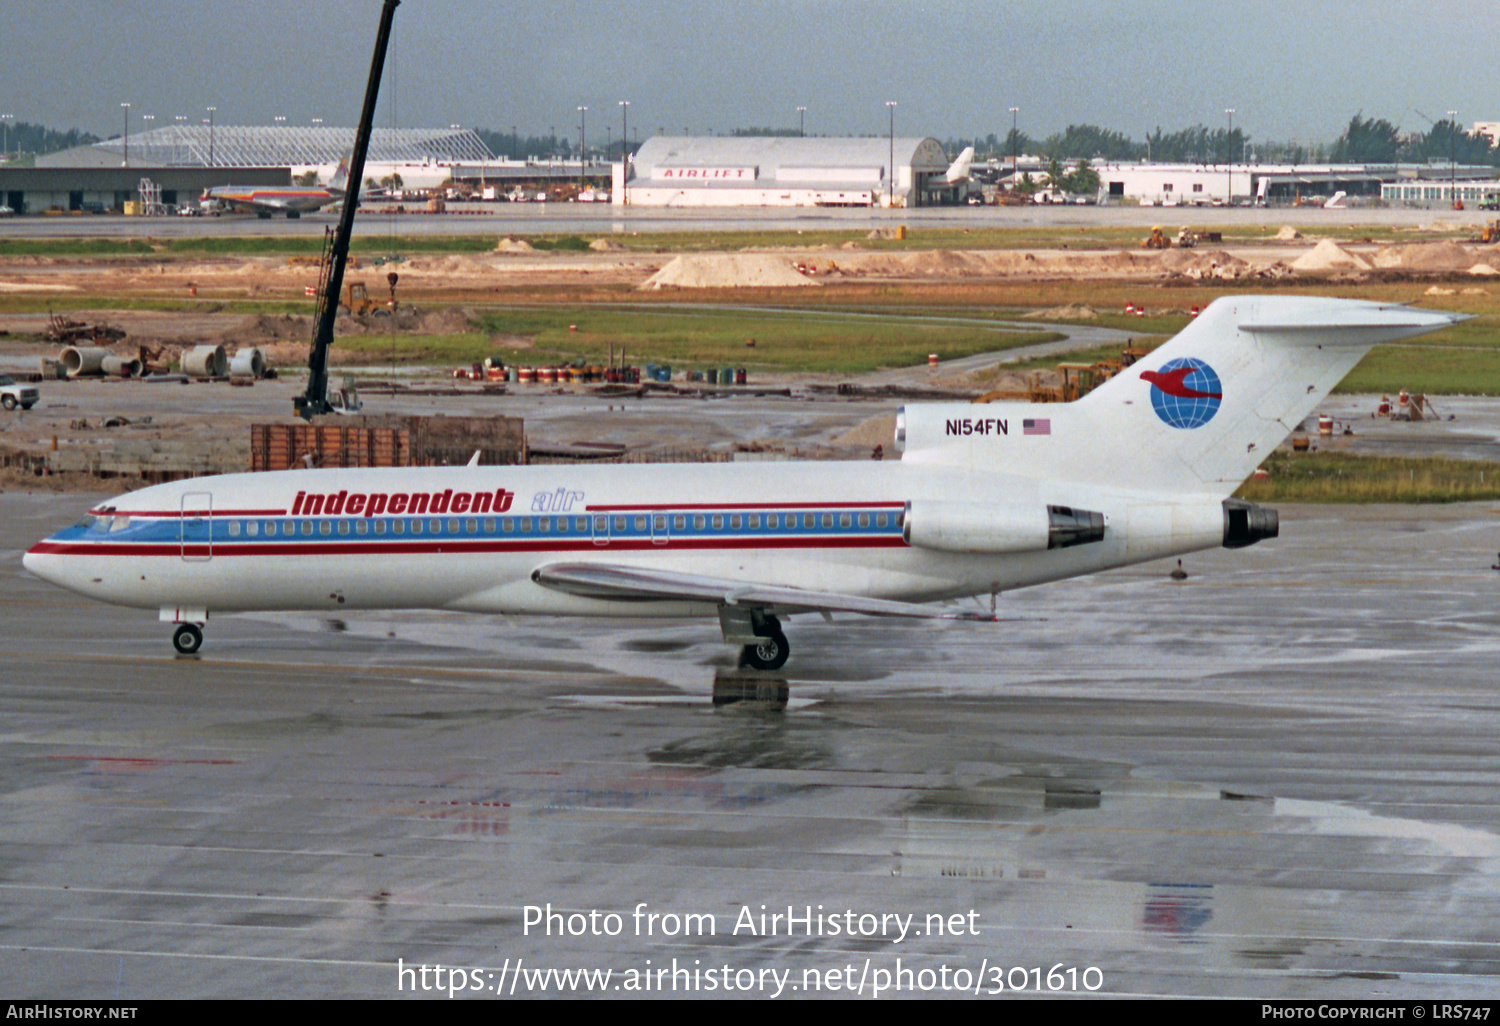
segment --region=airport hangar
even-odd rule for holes
[[[160,188],[160,202],[168,208],[196,201],[205,189],[226,185],[291,186],[293,176],[313,171],[325,183],[353,149],[355,129],[323,126],[215,126],[175,124],[38,157],[33,167],[0,167],[0,201],[19,214],[117,212],[141,196],[142,178]],[[495,159],[475,133],[461,129],[375,129],[372,133],[365,174],[378,180],[396,171],[411,187],[430,188],[448,182],[454,165],[467,162],[482,167]]]
[[[929,206],[960,202],[962,186],[945,181],[951,161],[936,139],[909,137],[831,138],[781,137],[697,137],[655,136],[643,143],[628,166],[614,165],[611,192],[614,204],[668,207],[813,206]],[[889,169],[895,167],[893,190]]]

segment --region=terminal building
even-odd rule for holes
[[[959,201],[960,186],[945,180],[951,162],[941,144],[933,138],[680,137],[656,136],[643,143],[628,166],[615,165],[611,192],[614,204],[664,207],[929,206]]]
[[[1467,203],[1478,203],[1500,191],[1495,167],[1451,167],[1447,165],[1374,164],[1370,165],[1182,164],[1125,163],[1096,165],[1100,180],[1099,201],[1157,206],[1221,206],[1229,203],[1283,206],[1324,201],[1341,192],[1346,197],[1406,206],[1451,206],[1453,193]]]
[[[0,167],[0,202],[18,214],[118,212],[143,193],[143,179],[160,191],[160,202],[168,207],[193,203],[204,190],[218,186],[289,186],[294,175],[313,173],[324,183],[354,148],[354,127],[214,126],[178,123],[38,157],[32,167]],[[462,129],[375,129],[372,133],[364,174],[377,181],[396,173],[410,189],[438,187],[452,179],[454,166],[486,167],[495,158],[474,132]]]

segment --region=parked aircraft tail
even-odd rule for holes
[[[329,192],[342,193],[347,191],[350,171],[350,157],[346,156],[338,165],[336,170],[328,185]]]
[[[974,157],[975,152],[973,146],[966,146],[947,171],[945,178],[946,182],[953,184],[965,181],[970,177],[970,170]]]
[[[1281,296],[1237,296],[1218,299],[1172,340],[1077,402],[1066,404],[941,404],[908,407],[902,412],[908,461],[966,465],[1009,474],[1129,489],[1228,496],[1324,399],[1372,347],[1451,326],[1464,316],[1365,301]]]

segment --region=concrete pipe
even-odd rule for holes
[[[198,377],[224,377],[228,369],[228,362],[224,348],[219,345],[199,345],[184,353],[182,359],[182,371],[188,375]]]
[[[105,376],[138,377],[142,372],[142,362],[136,357],[123,357],[110,354],[105,356],[101,362],[101,371]]]
[[[102,365],[104,358],[110,355],[106,349],[90,347],[68,347],[62,351],[61,360],[66,375],[70,378],[103,374]]]
[[[266,363],[263,353],[259,348],[240,348],[229,361],[229,374],[233,377],[250,377],[258,379],[265,375]]]

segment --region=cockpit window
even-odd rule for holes
[[[127,530],[130,526],[130,517],[122,515],[117,515],[112,518],[108,518],[111,522],[108,529],[111,533]]]
[[[75,524],[75,527],[81,529],[88,529],[92,527],[98,522],[98,518],[90,514],[86,514],[82,519]]]

